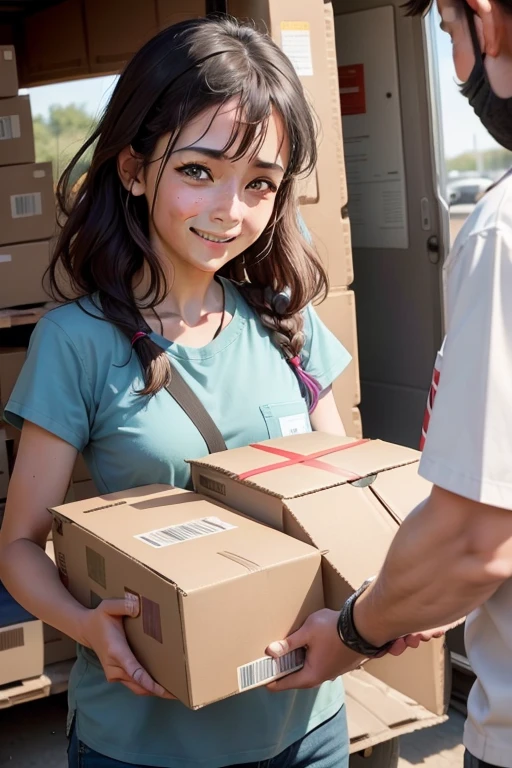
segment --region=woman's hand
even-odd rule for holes
[[[446,626],[430,630],[410,634],[397,640],[390,649],[388,653],[394,656],[400,656],[409,648],[417,649],[421,643],[429,642],[430,640],[443,637],[450,630],[462,624],[466,619],[462,619],[458,621]]]
[[[84,621],[83,630],[82,644],[92,649],[98,656],[108,682],[116,682],[121,683],[134,693],[141,696],[156,696],[167,699],[175,699],[175,697],[152,679],[139,663],[128,645],[123,625],[123,617],[137,617],[140,610],[139,600],[134,596],[128,594],[125,599],[115,599],[103,600],[95,609],[89,610]]]

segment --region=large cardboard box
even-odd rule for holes
[[[355,296],[353,291],[341,289],[333,289],[325,300],[316,307],[316,311],[323,322],[342,343],[352,357],[352,361],[342,374],[333,384],[333,392],[338,409],[348,428],[352,420],[351,410],[360,403],[361,397],[359,375],[359,363]]]
[[[0,501],[6,499],[10,476],[9,467],[8,441],[5,430],[6,429],[0,428]]]
[[[51,163],[36,163],[23,165],[0,167],[0,245],[49,239],[54,235],[56,215]]]
[[[26,348],[4,348],[0,347],[0,414],[2,413],[13,389],[26,358]]]
[[[55,517],[53,536],[56,561],[64,584],[81,604],[94,607],[101,599],[135,593],[142,605],[141,617],[125,620],[127,637],[138,659],[155,679],[188,706],[195,709],[261,684],[299,662],[300,653],[279,666],[263,654],[269,642],[300,626],[309,614],[323,605],[320,553],[315,548],[255,522],[201,496],[166,486],[151,486],[78,502],[52,510]]]
[[[35,150],[31,108],[29,95],[0,100],[0,166],[22,164],[35,162]]]
[[[17,95],[18,91],[18,78],[15,51],[13,46],[9,45],[0,45],[0,98],[13,97]]]
[[[74,640],[53,627],[43,623],[44,653],[44,662],[45,666],[73,659],[76,657],[76,644]],[[48,541],[46,545],[46,554],[55,562],[55,555],[52,541]]]
[[[50,298],[44,287],[44,276],[50,262],[51,254],[51,247],[49,239],[27,243],[4,245],[0,244],[0,309],[25,305],[33,305],[48,302]],[[0,239],[2,235],[3,222],[0,226]],[[0,189],[0,200],[3,195]]]
[[[314,432],[270,441],[216,454],[192,463],[192,476],[195,489],[234,508],[245,514],[314,546],[323,554],[323,580],[326,606],[335,610],[340,608],[346,598],[368,578],[379,571],[400,524],[409,512],[428,496],[432,486],[417,475],[419,455],[416,451],[378,441],[355,440]],[[437,640],[414,651],[408,651],[402,658],[387,657],[368,666],[372,674],[437,715],[443,715],[447,707],[444,642]]]
[[[13,599],[0,582],[0,686],[38,676],[43,673],[43,632],[42,623],[29,614]]]
[[[319,127],[318,162],[316,173],[301,186],[302,200],[301,211],[327,269],[333,286],[347,286],[353,282],[353,271],[349,221],[342,217],[348,201],[345,171],[333,15],[332,4],[319,0],[229,0],[229,11],[233,16],[254,21],[262,30],[267,31],[292,61],[318,118]]]

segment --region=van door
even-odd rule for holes
[[[437,171],[442,151],[433,84],[435,78],[427,65],[431,58],[428,23],[405,16],[400,0],[333,0],[349,200],[348,213],[351,221],[358,325],[363,424],[365,435],[415,447],[419,445],[422,421],[434,363],[443,336],[441,270],[448,243],[448,211],[440,193],[441,186]]]

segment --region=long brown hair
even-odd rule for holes
[[[235,97],[239,103],[237,125],[226,151],[238,140],[237,157],[259,149],[273,108],[281,115],[290,147],[289,164],[276,197],[272,218],[258,241],[220,271],[223,276],[237,281],[242,271],[249,279],[239,288],[250,305],[254,308],[288,359],[299,357],[304,344],[302,311],[314,299],[325,296],[328,278],[317,255],[301,231],[297,214],[297,180],[311,172],[317,160],[315,122],[300,82],[291,63],[269,37],[232,19],[208,19],[190,20],[167,28],[147,43],[126,66],[98,126],[61,177],[58,187],[58,202],[65,219],[49,272],[53,295],[62,301],[70,298],[58,276],[64,274],[75,296],[96,295],[104,316],[131,340],[137,332],[151,332],[140,310],[155,307],[169,291],[160,261],[149,241],[149,221],[152,214],[144,197],[134,197],[120,182],[117,165],[118,154],[129,144],[141,158],[145,169],[160,137],[169,133],[171,137],[159,171],[159,180],[182,128],[205,110],[224,105]],[[155,394],[170,380],[171,370],[168,357],[150,337],[142,334],[134,346],[144,372],[145,386],[141,394]],[[88,148],[95,145],[91,166],[78,192],[72,195],[71,186],[74,168]],[[149,288],[137,305],[133,285],[145,265],[149,276]],[[278,309],[271,297],[285,292],[288,298]]]

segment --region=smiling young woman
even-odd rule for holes
[[[43,548],[51,523],[47,508],[63,503],[77,453],[82,452],[101,494],[153,483],[190,487],[188,460],[208,453],[200,431],[165,389],[176,370],[194,392],[217,425],[228,448],[286,434],[287,424],[343,434],[330,386],[349,362],[349,355],[319,320],[311,304],[328,289],[325,273],[298,220],[297,180],[314,169],[316,154],[314,122],[297,75],[289,61],[269,38],[233,21],[204,19],[172,26],[146,44],[123,72],[100,124],[59,183],[59,200],[66,217],[49,274],[55,291],[69,302],[47,314],[33,332],[27,361],[6,410],[6,418],[23,429],[0,538],[0,577],[15,598],[34,614],[79,641],[78,659],[70,680],[70,768],[122,768],[130,765],[175,768],[207,768],[264,762],[276,767],[348,768],[348,741],[341,680],[327,683],[314,690],[276,694],[260,688],[192,713],[154,682],[132,654],[124,634],[122,616],[136,614],[138,606],[126,601],[105,601],[94,609],[83,608],[67,593]],[[77,160],[94,144],[92,165],[78,192],[69,188]],[[63,273],[75,296],[68,296],[59,279]]]

